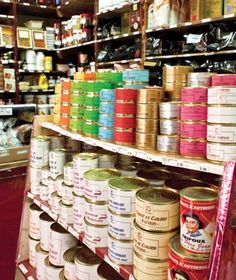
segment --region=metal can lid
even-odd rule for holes
[[[54,268],[56,271],[56,269],[60,269],[64,266],[56,266],[50,263],[49,258],[49,256],[45,258],[44,262],[45,266],[52,268]]]
[[[117,177],[113,179],[109,180],[109,187],[110,187],[117,190],[126,191],[140,190],[141,189],[149,186],[149,181],[142,178],[136,177],[124,177],[120,176],[122,177]]]
[[[87,171],[84,173],[84,177],[89,180],[103,181],[111,179],[116,177],[121,176],[121,174],[118,170],[114,169],[102,168],[94,168],[96,169],[91,169]]]
[[[123,277],[122,277],[108,264],[104,261],[98,266],[97,272],[100,280],[108,280],[112,279],[119,280],[123,280]]]
[[[50,169],[48,165],[47,166],[43,166],[41,169],[41,171],[48,171],[49,173]]]
[[[92,228],[101,229],[106,229],[107,227],[107,225],[99,225],[91,224],[90,221],[89,223],[85,217],[84,219],[84,223],[91,228],[92,226]]]
[[[60,201],[61,198],[62,197],[58,195],[57,191],[56,191],[51,194],[51,198],[55,198],[56,196]]]
[[[117,212],[114,211],[109,208],[108,207],[108,212],[114,216],[117,216],[125,218],[133,218],[134,219],[135,218],[135,214],[124,214]]]
[[[41,215],[40,213],[39,219],[40,217],[40,220],[51,222],[55,221],[46,213],[44,211]]]
[[[64,234],[71,234],[59,224],[55,222],[56,223],[54,223],[50,226],[50,230],[56,232]]]
[[[79,244],[76,246],[69,249],[63,254],[63,258],[65,262],[74,263],[75,257],[76,254],[79,248],[83,248],[84,247],[83,243],[79,241]]]
[[[38,243],[35,248],[37,253],[38,252],[39,252],[45,255],[49,254],[48,253],[47,251],[42,250],[41,246],[40,248],[40,243]]]
[[[163,187],[159,187],[157,188],[148,188],[141,190],[136,193],[136,198],[140,201],[151,204],[158,205],[170,204],[175,203],[179,201],[179,194],[175,190],[168,188]]]
[[[84,201],[90,204],[97,205],[107,205],[108,201],[95,201],[90,199],[84,198],[86,200]],[[81,197],[82,199],[82,196]]]
[[[63,181],[64,179],[63,175],[60,175],[56,177],[56,181]]]
[[[62,200],[61,199],[59,203],[60,207],[67,208],[72,208],[72,204],[70,205],[64,204]],[[68,187],[70,187],[69,185]]]
[[[170,239],[169,245],[170,251],[171,252],[172,252],[181,258],[187,260],[192,260],[198,262],[206,261],[206,263],[209,259],[209,254],[200,254],[192,253],[188,251],[187,251],[181,246],[180,241],[180,237],[181,236],[177,235]]]
[[[94,159],[98,158],[98,154],[94,153],[80,153],[78,154],[77,154],[73,157],[74,159],[87,160]]]
[[[99,264],[101,263],[101,259],[92,252],[91,250],[84,246],[84,247],[78,249],[75,256],[75,262],[79,263],[86,266],[90,266],[94,265]]]
[[[39,206],[34,203],[30,205],[30,210],[39,211],[39,212],[43,212],[43,211]]]
[[[194,186],[196,187],[191,187],[185,188],[180,191],[180,196],[183,197],[184,197],[193,201],[213,201],[217,199],[218,197],[218,192],[215,190],[211,188],[202,187],[198,186]]]

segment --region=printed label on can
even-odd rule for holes
[[[197,106],[199,105],[192,106],[188,106],[182,105],[181,108],[181,120],[186,120],[186,121],[190,120],[195,121],[206,121],[207,119],[207,106]]]
[[[233,105],[231,104],[236,104],[236,88],[234,87],[210,87],[208,90],[208,104],[228,104]]]
[[[85,244],[93,248],[106,247],[107,247],[107,237],[108,239],[107,231],[107,227],[100,228],[96,227],[88,226],[86,223],[85,228]]]
[[[180,127],[180,137],[187,138],[206,138],[207,123],[195,123],[181,122]]]
[[[207,159],[215,161],[218,161],[223,162],[229,160],[236,160],[236,145],[222,144],[215,143],[211,142],[208,142],[207,145]]]
[[[216,125],[207,125],[207,140],[209,141],[221,143],[236,143],[236,126],[229,126],[225,125],[225,126],[214,124]]]
[[[76,264],[76,269],[75,280],[81,280],[81,279],[85,280],[89,280],[93,279],[95,280],[97,277],[97,269],[98,265],[89,266],[87,265],[81,265],[77,263]]]
[[[69,279],[74,280],[75,278],[75,273],[76,267],[75,263],[66,262],[65,260],[64,271],[64,275],[66,279]]]
[[[71,186],[65,185],[67,184],[62,183],[62,191],[61,196],[62,194],[62,200],[63,204],[68,205],[72,205],[73,203],[74,198],[73,193],[73,187]]]
[[[117,191],[111,188],[110,187],[108,191],[109,201],[109,208],[115,212],[117,212],[127,214],[131,214],[135,213],[135,195],[136,191],[124,192]]]
[[[108,199],[108,180],[106,181],[97,181],[87,180],[86,178],[86,185],[84,190],[85,192],[84,196],[88,199],[94,201],[107,201]]]
[[[202,142],[195,140],[197,141],[189,141],[184,139],[180,139],[180,154],[187,157],[197,157],[202,158],[206,157],[206,142]]]
[[[84,231],[84,226],[85,208],[85,201],[83,197],[75,196],[74,195],[73,212],[73,227],[79,232]]]
[[[37,240],[35,240],[31,238],[29,238],[29,262],[31,266],[35,268],[36,266],[36,245],[37,245],[39,241]]]
[[[48,221],[40,220],[40,247],[45,251],[49,251],[50,239],[50,227],[53,222],[54,221]]]
[[[85,202],[85,217],[88,222],[94,225],[107,225],[108,221],[108,211],[107,204],[101,205],[92,204],[87,202]]]
[[[60,208],[59,221],[63,224],[65,225],[73,223],[73,211],[72,206],[61,206],[61,205],[60,203]]]
[[[29,221],[30,219],[29,233],[30,237],[31,237],[36,240],[39,240],[40,238],[40,221],[39,217],[40,215],[43,211],[36,211],[30,210],[30,216]]]

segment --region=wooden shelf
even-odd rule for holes
[[[96,41],[92,40],[94,41],[90,41],[86,42],[80,44],[67,47],[65,47],[54,49],[54,51],[63,51],[79,48],[85,46],[92,45],[96,43]]]
[[[69,132],[71,131],[61,128],[61,127],[49,122],[40,122],[42,127],[50,129],[73,139],[84,142],[91,145],[100,147],[113,152],[136,157],[149,161],[153,161],[160,162],[165,165],[190,169],[205,172],[222,175],[223,173],[224,166],[220,164],[216,164],[209,162],[206,160],[197,160],[184,158],[178,155],[175,155],[160,153],[156,151],[143,150],[132,147],[123,146],[112,143],[108,143],[97,139],[84,136],[80,134]]]
[[[118,40],[126,38],[128,38],[139,35],[142,33],[139,31],[135,31],[137,32],[132,32],[119,35],[113,36],[103,39],[98,39],[100,40],[95,41],[95,43],[101,43],[114,40]]]
[[[52,6],[39,5],[33,4],[16,2],[17,14],[27,15],[34,16],[47,17],[52,17],[57,18],[58,16],[57,8]]]
[[[73,15],[83,13],[94,13],[94,1],[91,0],[87,1],[69,0],[70,1],[66,1],[65,4],[63,4],[59,6],[56,8],[60,16],[66,17],[70,17]]]
[[[103,66],[117,64],[125,64],[133,62],[139,62],[142,60],[139,58],[134,58],[136,59],[131,59],[116,61],[101,62],[97,62],[97,66]]]

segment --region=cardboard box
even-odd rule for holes
[[[5,163],[17,161],[23,160],[27,160],[28,159],[29,151],[29,147],[31,147],[27,145],[27,146],[18,147],[12,148],[7,149],[4,151],[1,150],[0,155],[0,163]]]
[[[12,46],[13,44],[13,33],[12,26],[1,25],[0,28],[0,46]]]
[[[224,15],[233,14],[235,14],[236,12],[236,1],[234,0],[224,0]]]
[[[190,21],[193,22],[201,20],[203,17],[203,0],[190,0]]]
[[[223,12],[223,0],[205,0],[207,1],[203,1],[204,5],[204,15],[203,13],[204,18],[216,18],[222,16]]]
[[[15,79],[4,79],[4,87],[6,91],[15,91],[16,89],[16,83]]]
[[[4,68],[4,78],[7,79],[15,79],[15,69],[9,68]]]

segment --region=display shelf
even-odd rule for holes
[[[25,261],[22,261],[18,263],[17,262],[17,267],[18,267],[20,272],[21,272],[25,279],[30,280],[37,280],[36,275],[36,269],[34,268],[30,265],[28,260],[23,260]]]
[[[94,1],[82,1],[74,0],[70,0],[68,1],[63,1],[63,4],[59,6],[56,7],[56,8],[61,16],[62,15],[66,17],[69,17],[76,14],[91,12],[94,10]]]
[[[102,259],[105,261],[112,267],[123,277],[128,280],[134,279],[132,274],[133,268],[133,266],[124,266],[118,265],[112,262],[108,257],[108,252],[107,248],[96,248],[89,246],[84,241],[84,234],[76,231],[71,224],[65,224],[61,223],[58,216],[53,213],[52,212],[48,203],[40,199],[39,196],[36,196],[29,192],[28,191],[27,196],[31,199],[32,199],[35,204],[37,205],[53,219],[69,232],[75,237],[82,242],[91,250]]]
[[[20,90],[20,94],[22,95],[27,94],[32,94],[36,93],[39,94],[52,93],[50,94],[54,93],[54,89],[40,90],[28,89],[30,90]]]
[[[153,161],[160,162],[165,165],[190,169],[205,172],[221,175],[223,174],[223,170],[224,166],[223,165],[209,162],[206,160],[201,160],[184,158],[178,155],[160,153],[157,151],[153,151],[143,150],[133,147],[129,146],[123,146],[112,143],[105,142],[97,139],[88,137],[75,133],[69,131],[54,124],[50,122],[40,122],[41,126],[52,130],[76,140],[84,142],[91,145],[97,146],[102,148],[113,152],[136,157],[149,161]]]
[[[141,62],[141,58],[134,58],[136,59],[131,59],[116,61],[101,62],[97,62],[97,66],[103,66],[117,64],[125,64],[133,62]]]
[[[53,17],[58,17],[58,15],[56,7],[43,5],[39,5],[27,3],[21,2],[23,3],[16,2],[17,13],[20,14],[33,16],[48,17],[48,16]]]
[[[137,32],[132,32],[119,35],[109,37],[104,39],[100,39],[94,42],[98,43],[101,43],[113,40],[117,40],[121,39],[128,38],[139,35],[142,33],[139,31],[135,31]]]
[[[65,72],[59,71],[39,71],[35,70],[35,71],[24,70],[20,69],[19,72],[19,74],[40,74],[42,73],[51,75],[55,75],[66,74]]]
[[[4,105],[0,105],[0,116],[12,116],[14,113],[24,111],[31,111],[35,112],[36,110],[36,104],[8,104]]]
[[[78,48],[85,46],[92,45],[96,43],[96,41],[94,40],[92,41],[90,41],[75,45],[70,46],[68,47],[64,47],[55,49],[53,50],[58,52],[60,51],[64,51],[73,49]]]

